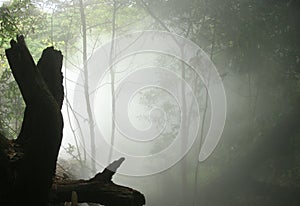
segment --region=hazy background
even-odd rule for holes
[[[201,205],[212,206],[253,205],[300,205],[300,144],[298,123],[300,119],[299,100],[299,66],[300,62],[299,41],[299,2],[295,0],[179,0],[110,0],[38,1],[20,0],[22,1],[8,1],[0,7],[0,69],[1,73],[0,84],[1,95],[0,109],[1,129],[7,137],[15,138],[20,128],[24,106],[21,96],[9,70],[3,50],[8,47],[10,39],[21,33],[26,36],[27,43],[36,61],[45,47],[53,45],[64,53],[65,99],[63,110],[65,124],[63,144],[61,148],[58,175],[65,173],[74,178],[90,178],[110,161],[120,157],[104,143],[111,144],[119,150],[132,156],[146,156],[136,165],[129,159],[124,162],[114,180],[117,184],[123,184],[139,190],[146,196],[147,206],[165,206]],[[206,77],[205,61],[199,57],[188,62],[182,62],[179,58],[149,51],[129,56],[112,67],[105,67],[102,58],[110,64],[114,62],[118,48],[115,42],[120,36],[143,30],[155,30],[172,32],[192,41],[204,51],[209,61],[213,62],[222,80],[226,93],[226,122],[219,144],[209,158],[203,162],[198,161],[199,153],[209,127],[212,113],[211,102],[206,93],[205,80],[201,79],[197,72]],[[198,128],[195,140],[185,156],[177,161],[171,168],[167,166],[170,160],[187,149],[191,135],[190,128]],[[163,171],[147,176],[125,175],[126,171],[152,171],[151,164],[154,168],[159,165],[166,165]],[[113,121],[124,109],[128,107],[128,116],[116,125]],[[180,141],[179,148],[171,152],[165,152],[176,139]],[[140,133],[129,131],[128,135],[121,132],[120,127],[139,129]],[[145,85],[134,93],[129,93],[130,85]],[[113,47],[107,47],[106,56],[98,52],[108,43]],[[150,161],[149,157],[160,152],[165,155]],[[135,80],[145,80],[140,82],[129,79],[130,74],[139,74]],[[132,97],[128,102],[121,102],[119,98]],[[102,76],[98,79],[98,66]],[[90,71],[91,65],[97,69]],[[150,66],[153,70],[144,70]]]

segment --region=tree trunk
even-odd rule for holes
[[[64,183],[58,182],[53,183],[55,172],[57,158],[62,139],[63,121],[61,110],[64,96],[62,82],[63,79],[61,71],[63,57],[60,51],[55,50],[51,47],[45,49],[37,65],[35,64],[29,51],[26,46],[23,36],[18,36],[17,41],[11,40],[11,47],[5,51],[14,77],[17,82],[26,105],[21,132],[15,141],[9,141],[0,134],[0,179],[1,183],[0,192],[0,205],[48,205],[48,202],[56,202],[54,203],[69,201],[73,191],[77,192],[79,202],[95,202],[110,206],[117,205],[142,205],[146,203],[143,195],[137,191],[126,187],[115,185],[111,179],[116,170],[124,160],[123,158],[114,162],[103,171],[90,180],[81,180],[65,182]]]

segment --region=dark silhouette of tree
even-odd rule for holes
[[[115,185],[111,180],[116,170],[124,160],[124,158],[119,159],[108,166],[102,173],[98,173],[95,177],[89,180],[72,180],[65,182],[54,181],[57,158],[62,139],[63,121],[61,110],[64,97],[62,82],[63,78],[61,71],[63,57],[60,51],[55,50],[53,47],[49,47],[44,50],[42,56],[36,66],[22,36],[18,36],[17,41],[11,40],[11,47],[5,51],[14,77],[19,87],[26,105],[22,127],[21,131],[16,140],[11,141],[7,140],[4,136],[0,135],[0,172],[1,176],[0,201],[1,205],[19,205],[23,204],[42,205],[47,205],[49,202],[58,203],[70,201],[72,192],[78,193],[78,202],[93,202],[111,206],[116,205],[142,205],[146,203],[143,195],[137,191],[126,187]]]

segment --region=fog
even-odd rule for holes
[[[45,20],[34,27],[37,31],[28,30],[28,46],[32,46],[35,59],[40,47],[52,45],[61,50],[64,55],[63,67],[65,96],[62,112],[64,117],[64,135],[59,157],[58,175],[66,174],[71,178],[91,178],[115,160],[125,156],[125,160],[113,178],[113,182],[139,190],[146,196],[146,206],[195,206],[300,205],[300,186],[299,93],[300,44],[299,11],[299,2],[292,0],[247,1],[239,0],[183,1],[179,0],[131,1],[120,0],[108,1],[83,1],[83,8],[79,1],[63,1],[52,2],[40,1],[33,2]]]
[[[288,103],[283,100],[275,100],[270,98],[269,94],[280,92],[264,82],[272,78],[268,76],[259,84],[261,70],[245,74],[231,71],[227,68],[222,67],[218,68],[218,63],[222,64],[226,55],[216,55],[215,60],[216,68],[206,53],[194,54],[187,62],[183,62],[184,57],[173,56],[162,52],[147,49],[145,39],[139,49],[140,53],[131,53],[123,58],[116,57],[117,61],[113,65],[115,74],[116,106],[116,116],[112,118],[111,73],[108,68],[103,68],[102,54],[103,46],[94,52],[88,63],[88,68],[92,73],[96,71],[102,74],[92,80],[96,82],[92,89],[93,112],[96,128],[96,155],[95,162],[98,171],[102,169],[108,164],[109,147],[113,147],[114,152],[111,161],[124,156],[126,160],[114,178],[115,182],[128,185],[141,191],[146,195],[147,205],[244,205],[253,204],[264,205],[273,204],[276,199],[271,188],[267,188],[268,195],[259,191],[266,189],[264,184],[297,181],[297,172],[293,173],[291,168],[283,170],[278,174],[273,164],[282,164],[273,162],[272,158],[264,160],[260,163],[256,164],[273,145],[264,143],[266,136],[278,133],[275,122],[271,123],[273,112],[280,113],[277,121],[281,121],[282,109],[288,107]],[[73,108],[79,108],[80,116],[88,116],[83,112],[87,109],[82,107],[85,103],[83,96],[84,90],[80,90],[82,83],[79,74],[73,76],[72,83],[77,82],[77,86],[70,86],[69,98],[77,102]],[[79,141],[81,146],[85,146],[81,152],[86,152],[88,161],[91,156],[89,133],[88,127],[80,125],[83,130],[84,140]],[[225,89],[226,98],[222,99],[220,93],[214,98],[207,88],[218,85]],[[115,141],[111,146],[112,119],[116,122]],[[221,127],[221,134],[219,139],[216,132],[208,137],[208,130],[214,131]],[[212,151],[204,158],[200,159],[200,154],[207,148]],[[80,177],[89,177],[90,173],[81,173],[80,171],[76,174]],[[208,76],[216,69],[217,78]],[[261,189],[248,181],[258,181],[254,184],[261,184]],[[212,121],[212,114],[217,115],[218,121]],[[79,93],[79,97],[72,96],[74,91]],[[73,141],[65,138],[65,145]],[[156,32],[153,39],[162,34]],[[288,171],[292,173],[287,177],[284,173]],[[221,121],[224,113],[226,120]],[[186,77],[182,78],[183,69]],[[167,42],[169,48],[172,40]],[[276,143],[273,149],[278,150]],[[78,126],[73,119],[73,125]],[[224,112],[219,108],[225,108]],[[73,136],[70,132],[67,136]],[[78,136],[82,135],[77,131]],[[82,124],[86,124],[85,119]]]

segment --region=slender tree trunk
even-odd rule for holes
[[[185,64],[182,60],[180,65],[181,69],[181,78],[182,78],[180,91],[181,93],[182,106],[181,109],[181,118],[182,116],[181,122],[182,126],[181,131],[181,152],[183,153],[186,151],[188,139],[188,131],[187,116],[187,112],[186,93],[186,88],[185,84],[186,76],[186,69]],[[187,176],[186,172],[187,170],[187,165],[186,160],[184,157],[181,161],[181,165],[182,189],[182,199],[183,201],[186,196],[188,191]],[[181,55],[183,58],[184,54],[184,45],[178,45],[180,48]]]
[[[109,60],[110,71],[111,83],[111,99],[112,103],[111,104],[112,108],[111,131],[111,145],[109,153],[108,162],[110,162],[112,158],[113,153],[113,149],[115,140],[115,119],[116,107],[115,102],[116,98],[115,91],[115,74],[114,65],[112,65],[115,55],[115,45],[116,25],[116,19],[117,5],[116,0],[114,0],[113,2],[113,6],[112,25],[112,29],[111,44]]]
[[[88,117],[89,129],[89,133],[91,140],[91,157],[92,171],[96,173],[96,164],[95,160],[96,156],[95,133],[94,126],[94,119],[93,117],[91,105],[89,91],[89,75],[87,65],[87,30],[86,21],[85,10],[83,2],[83,0],[79,0],[80,12],[81,21],[82,33],[83,40],[82,43],[83,49],[83,53],[82,57],[84,69],[84,92]]]
[[[209,82],[211,71],[209,71],[207,82],[207,84],[205,87],[205,102],[203,115],[200,127],[200,135],[199,148],[197,154],[198,155],[199,155],[202,147],[202,144],[204,140],[204,131],[205,123],[207,115],[208,105],[209,95],[208,91],[210,82]],[[196,169],[194,179],[194,190],[193,205],[196,206],[197,204],[197,200],[198,194],[197,196],[198,188],[198,178],[200,166],[200,163],[197,157]],[[213,31],[213,36],[210,55],[210,60],[213,61],[214,52],[215,48],[216,34],[216,21],[214,18]]]

